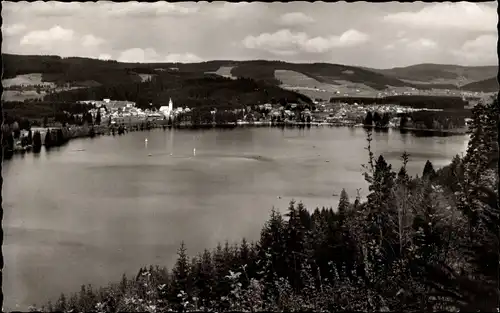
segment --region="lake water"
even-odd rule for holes
[[[4,310],[26,310],[28,305],[56,299],[62,291],[79,291],[80,284],[105,285],[111,281],[119,281],[122,274],[135,275],[140,267],[152,264],[172,266],[180,243],[184,239],[190,256],[225,240],[235,242],[244,237],[255,241],[273,206],[284,211],[292,198],[303,202],[310,209],[320,206],[337,206],[339,192],[345,188],[353,201],[357,188],[362,188],[361,195],[366,196],[367,186],[363,179],[361,165],[367,161],[366,132],[358,128],[313,128],[308,129],[238,128],[231,130],[157,130],[129,133],[122,136],[108,136],[70,141],[66,146],[36,155],[17,156],[3,164],[4,254]],[[409,173],[420,174],[427,158],[437,167],[448,164],[454,155],[465,152],[467,137],[425,138],[391,131],[387,133],[374,133],[372,145],[376,155],[382,154],[399,170],[401,153],[405,150],[410,154]]]

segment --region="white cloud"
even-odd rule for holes
[[[119,3],[107,2],[103,4],[103,8],[110,16],[121,17],[143,17],[166,16],[180,16],[192,14],[198,12],[198,7],[192,4],[188,5],[183,5],[161,1],[152,3],[129,2]]]
[[[261,3],[256,2],[252,3],[246,2],[233,2],[235,3],[228,2],[224,2],[221,6],[213,8],[212,10],[208,10],[208,14],[212,17],[219,19],[236,19],[240,18],[242,12],[246,12],[247,14],[251,14],[257,10]]]
[[[202,62],[203,60],[199,57],[191,53],[186,53],[182,54],[172,53],[173,54],[169,54],[166,56],[164,61],[170,63],[191,63]]]
[[[466,41],[460,49],[454,50],[452,52],[453,55],[459,59],[462,63],[480,65],[485,65],[498,64],[497,46],[498,36],[496,35],[482,35],[472,40]]]
[[[103,60],[110,60],[112,58],[111,55],[107,54],[100,54],[98,57],[98,59]]]
[[[279,20],[279,23],[286,26],[293,26],[309,24],[314,22],[313,18],[301,12],[291,12],[282,15]]]
[[[65,29],[59,26],[55,26],[48,30],[39,30],[30,32],[23,37],[20,42],[21,45],[30,45],[39,47],[44,49],[48,49],[52,48],[56,45],[63,43],[72,42],[74,35],[74,31],[70,29]]]
[[[119,55],[118,61],[123,62],[137,63],[150,62],[155,62],[157,61],[159,56],[157,52],[152,48],[140,49],[142,48],[133,48],[124,51]]]
[[[383,48],[385,50],[409,49],[413,52],[421,53],[426,51],[430,51],[438,48],[438,43],[430,39],[426,38],[412,39],[404,37],[394,42],[386,44]]]
[[[13,24],[11,25],[2,25],[2,32],[4,36],[13,36],[23,32],[26,28],[27,27],[23,24]]]
[[[428,6],[417,12],[402,12],[389,14],[384,17],[384,21],[410,26],[434,29],[441,28],[454,28],[478,31],[496,31],[498,18],[497,13],[495,8],[487,5],[470,2],[459,2],[457,3],[436,3]]]
[[[93,36],[94,35],[88,34],[82,37],[82,45],[85,47],[96,47],[100,45],[105,42],[105,40],[101,38]]]
[[[368,40],[368,35],[355,30],[348,30],[339,36],[321,37],[320,36],[311,38],[304,32],[294,33],[287,29],[283,29],[274,33],[264,33],[257,36],[247,36],[242,43],[246,48],[264,50],[280,55],[290,55],[299,50],[312,53],[321,53],[326,52],[334,48],[349,47],[358,45]]]
[[[190,53],[170,53],[165,56],[158,53],[152,48],[140,49],[142,48],[132,48],[121,53],[117,61],[123,62],[138,63],[152,62],[179,63],[187,63],[200,62],[203,60],[194,54]]]
[[[67,2],[67,3],[59,1],[36,1],[25,4],[18,2],[2,1],[3,10],[9,11],[14,13],[29,14],[35,16],[55,17],[58,16],[70,16],[80,12],[82,7],[80,3],[76,2]]]
[[[437,48],[438,44],[434,41],[429,39],[424,38],[420,38],[420,39],[413,41],[409,42],[407,46],[412,49],[419,50],[428,50]]]
[[[388,44],[384,46],[384,49],[387,50],[394,50],[396,48],[394,44]]]

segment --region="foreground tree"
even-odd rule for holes
[[[422,177],[425,178],[429,179],[431,180],[435,178],[436,173],[432,164],[429,160],[427,160],[424,167]]]

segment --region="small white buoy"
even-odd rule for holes
[[[145,140],[146,144],[148,141],[147,137]]]
[[[194,148],[193,150],[193,154],[195,157],[196,153],[196,148]]]

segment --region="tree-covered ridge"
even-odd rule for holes
[[[426,65],[426,70],[415,70],[411,68],[425,66],[419,65],[396,70],[378,70],[361,67],[324,63],[298,64],[279,61],[256,60],[250,61],[239,61],[223,60],[184,64],[178,63],[125,63],[78,57],[62,58],[58,56],[36,56],[3,54],[4,78],[12,78],[18,75],[34,73],[43,73],[43,81],[61,84],[91,81],[104,85],[110,85],[140,81],[139,73],[146,74],[155,74],[160,69],[168,71],[175,68],[175,71],[202,74],[208,72],[216,72],[221,66],[233,67],[231,71],[232,75],[238,77],[244,77],[263,81],[269,84],[280,85],[274,74],[275,70],[288,70],[302,73],[321,82],[335,85],[337,80],[341,80],[365,84],[375,89],[382,90],[388,86],[401,87],[413,87],[424,90],[431,89],[457,89],[454,84],[425,84],[411,83],[403,79],[428,82],[428,77],[446,79],[455,78],[459,75],[440,65]],[[466,90],[492,92],[499,89],[489,80],[492,67],[473,67],[467,69],[466,73],[472,81],[479,81],[470,87],[462,87]],[[458,66],[450,66],[454,68],[462,68]]]
[[[139,108],[148,108],[151,102],[157,108],[163,105],[167,105],[170,98],[178,105],[192,107],[219,107],[223,106],[241,109],[243,106],[276,101],[313,103],[311,99],[304,95],[261,82],[243,78],[234,80],[214,75],[205,75],[201,76],[195,73],[159,73],[150,80],[140,83],[123,84],[111,86],[103,86],[67,91],[46,96],[44,100],[53,101],[101,100],[105,98],[110,98],[114,100],[126,100],[135,102]]]
[[[231,75],[239,77],[248,77],[253,79],[262,80],[276,84],[282,83],[276,79],[274,74],[276,70],[287,70],[299,72],[320,82],[329,84],[338,85],[337,80],[341,80],[364,84],[377,90],[385,90],[388,86],[399,87],[414,87],[425,90],[434,88],[441,89],[454,89],[455,86],[448,84],[416,84],[402,81],[396,77],[385,75],[376,71],[366,69],[361,67],[324,63],[302,64],[289,63],[277,61],[248,61],[235,66],[231,71]]]
[[[479,82],[496,76],[498,72],[498,66],[464,66],[445,64],[419,64],[405,67],[400,67],[389,69],[371,69],[371,70],[403,80],[427,82],[443,80],[460,82],[461,86],[465,82]],[[461,90],[472,90],[463,85]],[[498,87],[494,89],[490,91],[492,92],[498,91]]]
[[[357,197],[353,203],[343,190],[337,211],[327,207],[309,212],[301,203],[291,203],[285,215],[274,209],[257,242],[249,243],[244,240],[238,245],[219,245],[213,251],[206,250],[192,259],[188,258],[184,245],[179,250],[177,262],[171,271],[158,267],[142,268],[136,277],[128,278],[124,276],[121,282],[97,290],[84,286],[79,294],[62,295],[56,303],[48,303],[43,309],[49,311],[143,311],[156,312],[173,310],[192,311],[404,311],[412,312],[443,311],[496,311],[500,300],[499,273],[500,210],[498,204],[498,103],[480,104],[473,111],[473,122],[470,127],[471,137],[466,155],[454,158],[450,165],[436,171],[429,161],[420,176],[410,177],[405,169],[410,156],[402,154],[402,167],[394,170],[382,156],[375,157],[370,147],[371,135],[367,136],[369,159],[366,166],[365,178],[370,185],[366,203]]]
[[[498,91],[500,87],[499,88],[498,78],[496,77],[492,77],[487,79],[470,83],[469,83],[461,87],[464,90],[471,91],[496,92]]]

